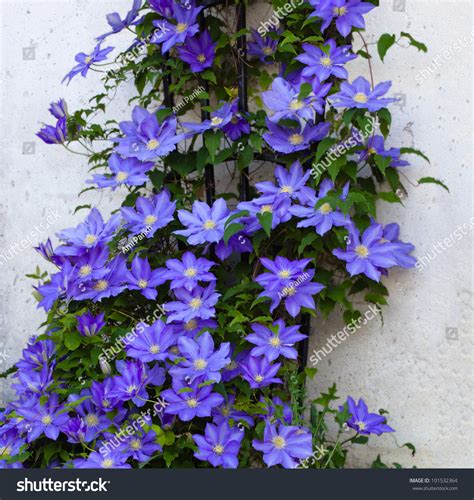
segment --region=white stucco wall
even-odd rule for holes
[[[416,256],[437,255],[423,270],[398,270],[391,272],[387,284],[392,294],[389,307],[384,310],[384,326],[375,318],[318,363],[319,372],[308,388],[312,397],[336,381],[341,396],[364,397],[371,409],[388,409],[398,443],[413,442],[419,451],[413,460],[406,449],[399,450],[392,435],[374,439],[371,448],[359,447],[349,463],[354,466],[368,466],[379,452],[386,461],[421,467],[472,467],[472,351],[473,314],[472,289],[473,233],[468,220],[473,216],[472,177],[472,54],[473,46],[472,3],[468,0],[382,0],[381,8],[366,16],[368,43],[374,43],[382,33],[407,31],[430,46],[428,56],[412,48],[392,47],[383,65],[376,56],[373,62],[376,81],[393,80],[393,92],[401,94],[402,104],[393,108],[394,125],[389,145],[416,147],[426,152],[433,160],[430,166],[413,156],[413,166],[406,169],[408,193],[404,206],[381,205],[379,218],[384,222],[398,221],[402,228],[401,238],[416,244]],[[0,232],[0,371],[14,364],[27,338],[35,332],[44,317],[31,296],[31,281],[23,277],[37,266],[47,267],[25,239],[35,242],[80,221],[86,212],[72,215],[71,207],[90,202],[106,211],[114,204],[110,194],[76,197],[89,175],[82,157],[66,153],[62,148],[43,145],[34,135],[43,120],[48,121],[47,108],[50,102],[64,96],[72,110],[84,105],[98,87],[98,74],[73,80],[69,87],[59,85],[62,77],[72,66],[75,53],[92,49],[94,37],[106,30],[105,14],[114,10],[125,11],[130,1],[66,0],[0,0],[1,35]],[[318,349],[343,326],[337,314],[327,322],[315,322],[309,350]],[[427,175],[443,179],[450,187],[451,194],[434,185],[416,186],[416,179]],[[126,87],[116,98],[118,117],[128,116]],[[367,61],[352,62],[351,74],[367,73]],[[434,250],[433,246],[448,237],[456,241],[450,248]],[[12,395],[5,383],[0,383],[0,400]],[[453,233],[463,223],[465,235],[459,240]],[[49,212],[57,213],[55,222],[46,229]],[[39,238],[33,231],[41,222],[45,233]],[[459,52],[455,43],[465,44]],[[450,48],[451,58],[442,52]]]

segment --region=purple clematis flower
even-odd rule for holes
[[[347,400],[348,410],[352,417],[347,421],[347,425],[359,434],[366,435],[373,434],[380,435],[386,432],[395,432],[395,430],[386,424],[386,418],[380,414],[369,413],[366,403],[360,398],[357,405],[350,395]],[[343,411],[343,406],[339,407],[340,411]]]
[[[247,359],[250,355],[250,350],[245,350],[240,352],[236,355],[234,355],[234,350],[231,346],[232,358],[229,364],[225,366],[221,373],[223,382],[227,382],[241,375],[243,371],[242,368],[242,364],[246,362]]]
[[[164,20],[153,21],[153,25],[157,28],[151,40],[152,43],[158,44],[162,43],[162,53],[165,54],[172,47],[178,44],[185,42],[188,37],[192,37],[200,30],[197,21],[197,17],[203,6],[197,7],[189,4],[190,8],[175,2],[174,6],[173,19],[177,24]]]
[[[264,195],[282,195],[290,197],[292,199],[296,199],[303,204],[308,203],[314,196],[314,190],[306,185],[311,173],[310,171],[304,172],[300,162],[297,161],[292,164],[288,170],[280,165],[276,165],[274,173],[278,186],[269,181],[259,182],[255,185],[256,189]]]
[[[150,429],[147,433],[142,429],[137,433],[127,435],[123,444],[118,449],[124,453],[126,457],[142,462],[148,461],[158,451],[162,451],[162,447],[156,442],[156,432]]]
[[[68,85],[74,76],[80,73],[84,77],[86,76],[89,69],[92,65],[96,63],[107,59],[107,55],[115,48],[113,47],[107,47],[103,49],[100,48],[101,43],[99,43],[94,49],[91,54],[80,53],[75,56],[75,59],[78,64],[66,75],[62,81],[68,80]]]
[[[150,326],[143,324],[143,332],[139,335],[135,337],[127,344],[126,348],[127,356],[138,359],[143,362],[162,361],[174,357],[170,352],[170,348],[176,344],[176,337],[171,326],[165,324],[162,320],[157,320]]]
[[[227,396],[227,401],[218,407],[214,408],[212,411],[213,422],[216,424],[219,424],[223,422],[229,422],[231,419],[234,423],[246,422],[251,428],[254,424],[254,419],[245,412],[241,411],[235,409],[234,405],[236,397],[234,393]],[[241,425],[239,429],[243,430]]]
[[[100,188],[105,188],[109,187],[113,190],[122,185],[133,186],[139,186],[146,183],[149,179],[146,173],[155,165],[151,162],[141,162],[135,158],[122,158],[116,154],[111,154],[108,165],[113,175],[107,174],[103,175],[95,174],[92,179],[85,181],[88,183],[95,183]]]
[[[202,244],[207,242],[211,243],[218,242],[223,238],[225,222],[230,214],[225,201],[223,198],[218,198],[210,208],[205,202],[195,201],[193,205],[192,213],[185,210],[178,210],[178,217],[181,222],[188,229],[175,231],[175,234],[186,236],[189,244],[194,245]]]
[[[337,46],[334,39],[329,39],[324,46],[326,49],[324,52],[321,48],[305,43],[302,46],[304,53],[297,56],[296,59],[307,66],[302,71],[302,76],[309,78],[315,76],[322,82],[326,80],[331,76],[346,80],[349,74],[343,65],[356,58],[356,55],[350,53],[351,46],[347,45],[343,46]]]
[[[390,148],[385,151],[385,141],[383,135],[375,135],[369,137],[366,147],[366,149],[360,152],[359,158],[359,162],[366,161],[373,155],[378,155],[387,158],[393,158],[389,166],[394,168],[399,167],[403,167],[411,165],[408,161],[402,160],[400,159],[401,153],[399,148]]]
[[[180,352],[185,359],[181,361],[177,366],[172,367],[169,371],[173,378],[179,378],[188,380],[192,382],[197,379],[201,382],[211,380],[217,382],[221,380],[220,370],[226,366],[230,361],[229,354],[230,344],[227,342],[222,343],[217,351],[214,350],[214,342],[212,337],[209,332],[205,332],[195,340],[185,337],[180,337],[178,341],[178,347]]]
[[[341,82],[340,91],[332,96],[333,104],[336,107],[340,107],[366,109],[372,112],[377,111],[385,107],[389,104],[397,100],[393,98],[380,98],[385,95],[392,85],[390,81],[380,83],[372,90],[369,82],[364,77],[360,76],[354,80],[352,84],[345,82]]]
[[[149,161],[165,155],[176,149],[176,144],[182,140],[184,136],[181,134],[176,134],[177,122],[176,118],[172,116],[164,119],[162,123],[160,124],[155,113],[151,113],[137,105],[132,112],[132,121],[119,122],[119,127],[126,137],[117,137],[111,140],[117,144],[115,151],[125,157],[133,157],[137,158],[141,161]]]
[[[134,235],[144,233],[148,238],[152,238],[156,231],[166,226],[174,219],[173,217],[176,207],[176,201],[172,201],[168,190],[164,190],[150,198],[139,197],[136,201],[136,205],[135,209],[130,207],[121,207],[121,213],[126,222],[125,227]]]
[[[19,384],[11,384],[18,394],[24,394],[28,396],[39,395],[45,395],[52,385],[54,381],[53,376],[53,366],[49,366],[48,364],[44,364],[39,371],[23,370],[18,371],[15,376],[18,377]]]
[[[9,429],[4,432],[0,432],[0,457],[4,458],[8,458],[13,457],[19,454],[21,449],[26,443],[25,439],[21,437],[16,429]]]
[[[119,399],[111,395],[114,388],[114,378],[107,378],[102,382],[93,381],[90,389],[91,393],[91,399],[95,406],[101,410],[105,412],[109,412],[114,410],[119,404]]]
[[[291,203],[291,199],[285,195],[276,195],[270,194],[253,200],[248,202],[240,202],[237,207],[240,210],[245,210],[249,212],[249,216],[242,217],[241,221],[245,226],[245,230],[247,234],[251,234],[263,228],[258,217],[268,213],[272,213],[272,229],[275,229],[280,223],[285,222],[291,219],[291,214],[289,210]]]
[[[76,459],[72,462],[75,468],[82,469],[127,469],[132,468],[130,464],[126,463],[127,455],[117,450],[115,450],[105,456],[104,456],[98,452],[92,452],[86,460],[82,459]]]
[[[315,120],[317,109],[321,110],[321,104],[310,95],[302,99],[299,96],[301,90],[300,85],[293,85],[279,76],[273,81],[271,90],[262,93],[262,98],[266,107],[273,111],[273,115],[268,119],[273,122],[285,119],[296,119]]]
[[[23,419],[24,426],[27,431],[27,440],[29,443],[35,440],[44,433],[45,436],[54,441],[56,441],[63,426],[65,426],[69,418],[68,414],[64,411],[65,407],[59,404],[59,400],[57,394],[51,394],[45,403],[41,406],[39,399],[28,407],[18,407],[17,412]]]
[[[179,288],[184,288],[189,291],[193,290],[201,281],[208,282],[216,281],[216,277],[208,270],[216,263],[203,258],[196,258],[194,254],[188,251],[182,255],[182,260],[176,259],[168,259],[166,262],[166,269],[159,269],[159,277],[164,281],[171,280],[170,287],[173,290]]]
[[[45,340],[37,341],[35,337],[30,337],[27,348],[23,349],[22,354],[22,358],[14,365],[20,370],[30,370],[41,369],[45,365],[49,363],[54,356],[56,350],[56,346],[52,340]]]
[[[247,234],[243,230],[231,236],[227,244],[222,240],[216,245],[215,249],[215,253],[218,258],[223,261],[232,255],[234,252],[239,254],[244,253],[253,252],[253,246],[251,241]]]
[[[148,399],[148,394],[146,389],[146,385],[152,383],[155,385],[162,385],[165,379],[164,370],[160,368],[152,370],[147,370],[147,367],[140,361],[132,361],[127,360],[115,362],[120,375],[113,377],[113,389],[109,392],[112,397],[120,398],[123,401],[132,400],[134,404],[140,407],[146,404]]]
[[[281,379],[276,376],[281,366],[281,363],[270,364],[270,363],[265,356],[257,357],[249,356],[241,363],[242,371],[242,377],[249,382],[251,388],[254,389],[265,387],[273,383],[283,383]]]
[[[74,410],[84,423],[84,427],[80,427],[85,429],[84,440],[85,442],[89,442],[97,438],[98,434],[111,426],[113,422],[107,418],[106,414],[94,405],[92,399],[85,399],[84,401],[74,406]],[[90,397],[91,393],[90,390],[85,390],[78,394],[71,394],[68,398],[68,403],[75,403],[81,399],[86,397]]]
[[[107,266],[107,271],[100,279],[96,279],[89,282],[81,287],[81,292],[74,297],[78,300],[91,299],[95,302],[99,302],[104,298],[115,296],[121,293],[126,287],[126,281],[128,272],[125,259],[119,255],[113,259]]]
[[[309,16],[322,18],[323,22],[321,29],[323,33],[335,18],[336,20],[336,27],[338,31],[343,37],[347,37],[350,33],[353,27],[363,29],[365,28],[365,23],[362,15],[367,13],[373,9],[376,5],[358,0],[310,0],[310,3],[315,7],[316,11]]]
[[[174,0],[148,0],[148,2],[152,8],[157,12],[164,17],[169,18],[173,17],[174,11],[174,7],[175,3]]]
[[[85,337],[91,337],[97,335],[100,331],[106,324],[104,320],[104,313],[101,313],[96,316],[92,315],[89,311],[80,316],[76,316],[77,322],[77,328],[81,335]]]
[[[49,237],[45,243],[39,243],[38,246],[33,248],[46,260],[60,267],[64,264],[65,258],[56,255],[53,248],[52,243]]]
[[[296,349],[292,345],[308,336],[300,333],[299,332],[300,325],[291,326],[287,327],[282,319],[280,319],[273,323],[273,328],[268,328],[262,325],[256,324],[251,324],[254,333],[248,335],[244,338],[249,342],[257,346],[251,349],[251,353],[252,357],[265,356],[269,362],[275,361],[278,357],[282,356],[289,359],[297,359],[298,354]]]
[[[237,140],[244,134],[249,134],[251,129],[250,125],[246,119],[238,111],[238,107],[237,102],[238,101],[234,100],[231,109],[233,114],[231,119],[226,125],[222,127],[223,132],[233,141]]]
[[[215,306],[221,294],[215,291],[215,283],[211,282],[206,288],[197,285],[191,292],[185,289],[178,289],[174,291],[175,295],[178,300],[164,304],[163,307],[168,314],[167,323],[174,321],[185,321],[185,322],[199,318],[204,319],[215,317]]]
[[[226,469],[234,469],[238,467],[238,455],[243,437],[245,432],[229,427],[228,422],[222,422],[216,425],[210,423],[206,424],[205,432],[204,436],[196,434],[192,436],[198,447],[198,451],[193,455],[200,460],[207,461],[214,467],[221,466]]]
[[[74,263],[74,267],[70,276],[70,281],[76,283],[84,283],[92,279],[101,279],[107,272],[106,266],[109,256],[108,246],[102,244],[98,244],[77,257],[69,257]]]
[[[120,17],[119,13],[115,12],[111,13],[106,16],[107,21],[109,25],[113,30],[97,37],[97,41],[102,41],[110,35],[115,34],[120,32],[134,23],[133,22],[137,17],[143,0],[133,0],[132,8],[129,10],[123,20]]]
[[[328,134],[331,124],[325,122],[314,125],[308,122],[303,128],[299,129],[285,127],[275,124],[267,119],[267,125],[268,131],[262,135],[264,139],[272,149],[278,152],[288,154],[307,149],[310,147],[311,141],[320,141]]]
[[[212,38],[207,30],[202,32],[200,36],[195,38],[188,38],[183,46],[178,47],[178,54],[180,59],[189,64],[192,72],[198,73],[211,66],[212,66],[214,60],[215,54],[216,43],[213,43]]]
[[[260,62],[267,63],[272,63],[273,56],[277,49],[278,44],[278,40],[276,40],[267,35],[263,37],[259,34],[257,30],[253,29],[251,31],[252,36],[251,41],[248,42],[247,47],[247,52],[249,56],[254,56],[259,58]],[[272,32],[280,35],[280,31],[272,28]]]
[[[413,256],[409,255],[415,248],[413,244],[401,242],[399,239],[399,232],[400,228],[398,224],[392,223],[385,226],[383,230],[383,237],[379,242],[383,244],[390,243],[394,245],[394,257],[397,261],[397,265],[406,268],[410,268],[415,266],[417,261]]]
[[[183,421],[190,421],[196,417],[209,417],[213,408],[220,405],[224,402],[223,396],[217,393],[212,393],[212,387],[208,385],[199,388],[197,381],[188,385],[185,381],[173,379],[172,384],[172,389],[167,389],[160,394],[169,404],[165,408],[165,414],[177,415]]]
[[[61,117],[57,122],[55,126],[50,125],[46,125],[36,134],[41,140],[47,144],[61,144],[65,142],[67,138],[67,124],[66,117]]]
[[[223,103],[220,108],[212,112],[211,113],[211,118],[200,123],[187,122],[183,122],[182,125],[192,131],[191,134],[200,133],[210,130],[216,130],[223,129],[226,125],[230,123],[234,115],[235,101]]]
[[[364,274],[371,279],[378,282],[380,279],[381,273],[380,268],[385,269],[398,265],[396,254],[401,250],[396,244],[388,242],[380,242],[383,238],[383,228],[381,224],[373,223],[365,230],[361,238],[359,231],[353,224],[348,227],[349,233],[349,237],[346,250],[336,249],[332,252],[336,257],[347,262],[346,269],[352,277],[359,274]]]
[[[166,280],[162,279],[159,269],[152,270],[150,265],[147,259],[135,256],[132,262],[131,271],[127,271],[127,288],[133,290],[139,290],[148,300],[155,300],[158,294],[156,287],[162,284]]]
[[[179,336],[184,335],[190,338],[194,338],[196,335],[198,333],[205,329],[213,329],[217,328],[218,324],[215,320],[210,320],[212,319],[205,320],[198,318],[194,318],[185,322],[181,321],[170,323],[169,326],[173,328],[174,333]],[[176,355],[179,352],[176,346]]]
[[[307,429],[294,426],[287,426],[280,424],[270,424],[268,421],[265,427],[263,441],[261,442],[254,439],[252,444],[255,449],[263,452],[263,459],[267,466],[282,465],[285,469],[295,468],[298,464],[300,460],[308,458],[313,453],[312,446],[312,438],[311,434]]]
[[[256,282],[266,289],[260,293],[259,297],[269,297],[272,301],[270,308],[271,313],[279,304],[283,298],[286,309],[292,317],[296,317],[302,307],[315,309],[315,305],[313,297],[325,287],[319,283],[312,282],[316,270],[306,270],[304,269],[311,259],[306,259],[291,261],[283,257],[277,256],[274,262],[264,257],[260,259],[262,263],[271,273],[264,273],[256,277]]]
[[[334,226],[345,226],[350,224],[350,219],[339,210],[334,210],[329,203],[324,203],[318,208],[315,207],[319,200],[325,197],[330,191],[335,189],[334,185],[330,179],[324,179],[320,185],[318,197],[314,196],[305,203],[309,206],[293,206],[289,209],[291,214],[303,219],[302,221],[297,224],[297,227],[315,227],[316,233],[322,236],[328,232]],[[347,196],[349,185],[347,184],[342,195],[343,199]]]
[[[56,234],[57,236],[68,244],[58,247],[55,254],[69,256],[80,255],[89,249],[94,247],[102,243],[106,243],[112,240],[116,233],[121,221],[120,214],[114,214],[106,224],[97,208],[93,208],[85,220],[75,228],[66,229]]]

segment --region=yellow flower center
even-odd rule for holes
[[[377,151],[373,148],[369,148],[367,152],[372,155],[377,153]]]
[[[90,275],[92,271],[92,267],[89,265],[83,265],[79,270],[79,274],[82,278],[83,277]]]
[[[192,319],[193,320],[189,320],[186,324],[185,322],[184,328],[186,331],[190,331],[195,329],[196,327],[197,329],[197,324],[196,320]]]
[[[363,103],[363,104],[367,103],[368,99],[368,97],[365,93],[361,92],[359,92],[353,98],[355,102],[359,103]]]
[[[273,54],[274,51],[272,47],[268,46],[267,46],[263,48],[262,51],[265,55],[269,55]]]
[[[178,23],[176,26],[176,32],[178,33],[182,33],[187,29],[188,25],[185,23]]]
[[[141,441],[137,439],[133,439],[130,443],[131,448],[134,450],[139,450],[142,446]]]
[[[288,286],[283,289],[283,294],[287,296],[293,296],[296,292],[296,288],[293,286]]]
[[[147,226],[151,226],[157,221],[157,217],[153,215],[147,215],[144,220],[144,224]]]
[[[130,394],[137,390],[137,386],[133,385],[129,385],[131,386],[128,386],[126,391]]]
[[[101,279],[94,285],[94,289],[97,291],[104,291],[108,286],[108,281],[106,280]]]
[[[143,289],[147,288],[148,284],[148,281],[142,279],[138,281],[138,284],[139,288]]]
[[[333,211],[333,210],[330,204],[328,203],[324,203],[320,208],[320,213],[324,214],[324,215],[329,213]]]
[[[199,298],[193,298],[189,303],[190,307],[195,310],[200,308],[202,304],[202,300]]]
[[[158,354],[160,351],[160,346],[155,344],[152,344],[149,349],[150,353],[154,354]]]
[[[193,364],[195,369],[198,370],[204,370],[207,366],[208,363],[203,359],[201,358],[197,359],[196,359]]]
[[[304,138],[301,134],[299,134],[295,133],[290,136],[289,139],[290,144],[295,145],[299,145],[303,142]]]
[[[201,63],[205,62],[206,60],[206,56],[204,54],[200,54],[197,58],[197,60]]]
[[[322,57],[321,56],[320,61],[321,65],[325,67],[329,67],[332,65],[332,61],[330,57],[326,56]]]
[[[298,99],[293,99],[290,104],[290,109],[296,111],[302,109],[304,106],[304,102],[303,102]]]
[[[211,230],[215,228],[216,227],[216,223],[215,222],[211,220],[207,220],[203,225],[204,229],[209,230]]]
[[[148,150],[154,150],[158,148],[159,146],[159,141],[155,139],[150,139],[152,140],[149,140],[146,146]]]
[[[197,399],[193,398],[191,398],[186,401],[188,407],[193,408],[197,407],[198,406],[198,402]]]
[[[87,245],[91,245],[95,243],[98,237],[92,234],[89,234],[85,237],[84,242]]]
[[[213,452],[218,455],[224,454],[223,453],[224,451],[224,447],[220,444],[216,444],[213,448]]]
[[[91,56],[87,56],[85,59],[85,63],[88,64],[92,61],[92,57]]]
[[[281,270],[278,274],[279,277],[285,279],[289,278],[291,274],[289,270],[285,269],[286,270]]]
[[[220,125],[223,121],[223,119],[219,117],[213,117],[211,120],[211,124],[214,126],[216,126]]]
[[[257,383],[261,383],[264,379],[264,377],[262,375],[258,374],[256,375],[255,375],[254,379]]]
[[[197,275],[197,269],[193,267],[190,267],[186,269],[184,273],[186,277],[193,277]]]
[[[285,185],[281,187],[280,192],[281,193],[289,193],[289,194],[293,193],[293,188],[291,186]]]
[[[116,179],[118,182],[122,182],[126,180],[128,177],[128,173],[121,171],[116,175]]]
[[[273,211],[273,206],[271,205],[264,205],[260,208],[260,212],[263,213],[272,213]]]
[[[104,468],[112,468],[114,464],[113,460],[109,458],[108,459],[104,459],[101,463],[101,466]]]
[[[358,256],[362,258],[366,258],[369,254],[369,251],[367,247],[363,245],[360,245],[355,248],[355,252]]]
[[[334,14],[337,16],[341,16],[346,14],[347,12],[347,8],[344,6],[340,7],[334,7]]]
[[[273,445],[278,449],[282,449],[285,448],[286,444],[286,442],[284,438],[280,436],[275,436],[272,440]]]
[[[88,414],[85,420],[87,425],[93,427],[98,425],[99,421],[96,415],[94,414]]]
[[[365,430],[366,426],[365,427],[365,423],[359,421],[356,425],[358,426],[359,430]]]
[[[41,421],[44,425],[48,425],[52,423],[52,417],[50,415],[46,415],[42,417]]]
[[[230,415],[230,411],[229,408],[226,407],[222,409],[221,414],[226,417]]]
[[[382,244],[387,243],[391,241],[385,238],[381,238],[378,242]]]
[[[274,336],[270,338],[269,342],[272,347],[279,347],[281,345],[281,341],[278,336]]]

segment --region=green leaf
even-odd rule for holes
[[[264,230],[268,237],[270,237],[272,227],[273,215],[271,212],[263,212],[265,213],[261,213],[257,214],[257,217],[261,224]]]
[[[305,248],[315,240],[318,236],[315,232],[311,232],[307,234],[301,239],[301,242],[298,248],[298,255],[302,255],[301,254]]]
[[[410,42],[410,45],[415,47],[420,51],[422,51],[426,53],[428,50],[427,46],[424,43],[420,42],[413,38],[413,36],[408,33],[404,32],[401,32],[400,35],[402,37],[408,38]]]
[[[377,155],[374,156],[374,160],[377,166],[382,173],[383,174],[385,174],[385,171],[390,164],[393,158],[389,157],[384,157],[377,154]]]
[[[416,149],[412,148],[401,148],[400,151],[401,154],[414,154],[421,157],[427,161],[429,164],[430,162],[430,161],[428,157],[422,152]]]
[[[227,244],[229,240],[233,235],[242,230],[246,228],[245,227],[244,225],[240,223],[235,223],[230,225],[225,229],[224,236],[224,243]]]
[[[436,184],[442,187],[449,192],[449,188],[441,181],[435,178],[431,177],[424,177],[418,180],[418,182],[419,184],[430,183]]]
[[[382,61],[383,61],[386,54],[390,47],[391,47],[395,44],[396,40],[396,39],[395,35],[391,35],[386,33],[382,35],[381,36],[377,43],[377,47],[379,55]]]
[[[407,442],[402,445],[402,447],[406,447],[412,451],[412,456],[415,456],[416,452],[416,450],[415,446],[411,443]]]
[[[70,333],[69,333],[65,335],[64,339],[64,343],[67,348],[71,351],[75,350],[80,346],[82,338],[78,331]]]
[[[402,203],[400,199],[395,192],[380,192],[378,195],[379,198],[390,203]]]
[[[316,153],[316,160],[315,158],[316,164],[323,156],[331,147],[333,145],[336,143],[336,140],[328,137],[319,142]]]
[[[300,88],[300,91],[298,96],[298,100],[302,101],[304,99],[312,92],[312,88],[311,84],[307,83],[303,83]]]
[[[213,71],[209,69],[208,69],[201,73],[200,74],[202,78],[211,82],[215,85],[217,84],[216,77]]]
[[[222,132],[218,131],[214,132],[209,130],[204,133],[204,143],[209,153],[212,160],[214,160],[216,152],[220,145],[222,137]]]

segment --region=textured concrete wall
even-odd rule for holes
[[[376,81],[393,80],[393,90],[401,99],[400,105],[393,108],[394,124],[390,145],[409,145],[426,151],[433,161],[430,166],[413,156],[413,166],[406,169],[408,196],[404,200],[405,206],[380,206],[380,218],[385,222],[398,221],[402,227],[402,239],[416,244],[416,256],[432,256],[423,271],[393,271],[386,282],[392,294],[389,307],[383,311],[384,324],[376,317],[318,363],[319,373],[308,389],[313,396],[336,380],[341,395],[363,396],[371,408],[389,410],[398,443],[413,442],[419,451],[413,460],[406,449],[399,450],[393,435],[373,439],[373,446],[355,448],[351,466],[368,466],[379,452],[387,462],[397,461],[406,466],[465,467],[473,466],[469,448],[472,443],[472,281],[472,187],[472,5],[471,1],[391,0],[382,2],[381,8],[367,16],[367,40],[372,45],[383,32],[408,31],[429,45],[429,55],[418,53],[415,48],[395,47],[387,54],[385,66],[374,58],[374,73]],[[31,281],[23,277],[37,266],[47,267],[31,247],[47,235],[77,223],[85,213],[72,215],[71,207],[90,202],[107,212],[115,200],[108,194],[75,198],[89,176],[83,158],[43,144],[34,137],[42,119],[47,120],[47,105],[59,97],[65,97],[72,109],[85,105],[98,87],[98,74],[74,80],[69,87],[60,86],[60,79],[72,66],[75,53],[92,49],[94,37],[106,30],[105,13],[126,9],[130,1],[66,0],[0,0],[1,49],[0,258],[0,372],[16,360],[27,338],[35,332],[44,317],[31,296]],[[343,327],[337,314],[327,322],[314,322],[311,350],[323,347],[331,336]],[[450,186],[450,194],[433,185],[416,187],[416,179],[425,176],[440,177]],[[129,116],[126,102],[130,89],[125,87],[115,99],[118,118]],[[367,61],[353,61],[351,75],[368,74]],[[5,400],[12,394],[3,383],[0,394]],[[447,238],[455,241],[448,247],[437,243]],[[127,40],[119,39],[119,44],[124,48]]]

